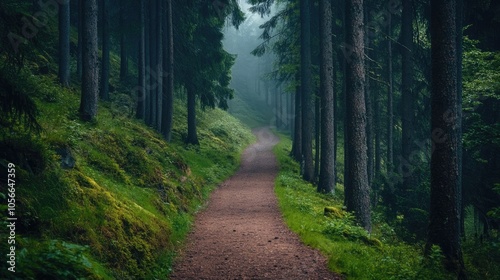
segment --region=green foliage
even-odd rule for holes
[[[0,126],[2,129],[1,137],[4,132],[15,132],[14,128],[19,128],[28,132],[33,132],[38,133],[40,130],[40,126],[37,120],[38,110],[35,103],[26,90],[17,88],[17,85],[15,79],[25,75],[16,75],[10,71],[4,69],[0,69]]]
[[[89,250],[88,246],[83,246],[58,240],[52,240],[40,242],[31,239],[23,238],[20,243],[23,247],[18,256],[17,270],[15,274],[16,279],[112,279],[102,267],[91,257],[89,257]]]
[[[491,218],[498,220],[500,220],[500,207],[495,207],[488,211],[487,216],[489,216]],[[493,191],[497,193],[498,194],[500,194],[500,184],[495,184],[494,188],[493,186]]]
[[[193,215],[201,206],[214,186],[234,172],[238,166],[240,151],[254,139],[248,128],[222,110],[214,109],[198,112],[201,147],[185,146],[179,134],[186,129],[186,110],[180,102],[175,104],[174,143],[166,143],[161,135],[125,114],[116,114],[114,101],[100,104],[98,120],[94,123],[82,123],[78,117],[78,91],[59,87],[53,75],[26,75],[16,87],[27,89],[39,109],[39,122],[43,130],[37,138],[24,134],[7,134],[0,139],[0,162],[12,162],[16,164],[18,194],[18,236],[27,238],[17,249],[24,254],[23,278],[44,278],[56,279],[119,279],[150,278],[163,279],[168,275],[176,252],[190,227]],[[56,152],[62,148],[69,150],[76,163],[73,169],[61,169],[61,155]],[[4,278],[6,269],[2,269],[0,278]],[[3,194],[1,204],[5,206]]]
[[[275,151],[280,167],[280,172],[276,182],[275,191],[278,197],[279,205],[287,224],[294,232],[298,233],[303,242],[322,251],[328,258],[329,267],[336,272],[344,275],[349,279],[453,279],[445,271],[440,262],[442,255],[438,252],[433,252],[428,259],[424,258],[423,249],[415,245],[409,245],[399,241],[393,229],[386,223],[382,221],[383,215],[374,212],[373,233],[369,234],[355,223],[352,214],[342,211],[343,194],[343,187],[338,184],[335,196],[317,193],[314,187],[300,179],[298,164],[289,157],[289,152],[291,144],[289,139],[282,137],[281,142],[276,146]],[[335,217],[328,217],[324,215],[325,207],[331,208],[333,206],[343,214]]]
[[[500,102],[500,71],[500,53],[483,51],[477,48],[478,41],[472,40],[464,36],[463,78],[463,101],[464,121],[467,128],[464,133],[464,148],[470,149],[475,159],[481,162],[484,160],[480,152],[481,147],[485,145],[491,146],[500,147],[500,125],[492,117],[488,112],[498,109]]]
[[[484,242],[480,242],[475,239],[469,239],[463,244],[464,254],[464,262],[467,268],[469,276],[469,279],[473,280],[492,279],[498,279],[500,274],[500,266],[499,262],[500,258],[500,237],[498,232],[492,232],[490,239]]]

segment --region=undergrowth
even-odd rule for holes
[[[297,233],[305,244],[318,249],[328,258],[328,265],[330,269],[339,274],[345,275],[347,279],[453,279],[445,271],[441,264],[442,256],[439,247],[433,247],[429,258],[423,258],[423,246],[409,245],[399,241],[392,228],[374,214],[373,234],[369,234],[356,224],[351,213],[347,213],[343,208],[343,188],[342,184],[337,184],[335,194],[319,194],[313,186],[300,178],[299,165],[288,156],[292,144],[288,137],[282,136],[281,141],[274,149],[280,166],[280,171],[276,181],[275,191],[277,195],[281,211],[288,226]]]
[[[79,95],[78,87],[65,89],[58,85],[55,74],[33,75],[27,70],[22,70],[12,82],[18,84],[19,90],[29,92],[39,108],[38,121],[42,128],[41,134],[37,136],[21,129],[0,134],[0,167],[10,162],[16,164],[16,213],[18,220],[16,227],[16,273],[9,273],[3,257],[0,266],[0,279],[163,279],[168,276],[175,253],[189,229],[194,213],[200,209],[212,189],[237,169],[241,150],[254,139],[248,128],[224,111],[217,109],[197,112],[200,146],[186,146],[182,140],[186,126],[186,110],[180,102],[175,104],[174,123],[174,142],[166,143],[160,134],[132,117],[132,106],[125,93],[112,92],[112,101],[100,103],[97,120],[92,123],[81,122],[78,117]],[[69,154],[75,165],[64,169],[60,163]],[[6,189],[2,185],[0,200],[1,205],[6,205]],[[2,234],[0,251],[7,252],[7,244]],[[1,227],[5,228],[5,209],[2,207]]]

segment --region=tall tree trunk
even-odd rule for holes
[[[70,5],[69,1],[59,4],[59,81],[64,87],[68,87],[70,82]]]
[[[457,0],[456,5],[456,31],[457,35],[456,39],[457,51],[457,98],[458,110],[457,125],[458,135],[462,135],[462,94],[463,90],[462,71],[463,49],[463,43],[462,39],[463,35],[463,24],[464,0]],[[464,237],[465,209],[463,202],[463,197],[462,192],[463,188],[462,177],[463,170],[462,161],[463,157],[462,140],[461,136],[458,140],[458,155],[459,159],[458,161],[459,165],[458,184],[459,192],[458,194],[459,198],[460,222],[460,235]]]
[[[146,90],[145,53],[145,0],[140,0],[140,38],[139,43],[138,74],[138,81],[137,104],[136,117],[139,119],[145,119],[145,100]]]
[[[157,46],[156,42],[157,38],[156,27],[156,2],[160,0],[150,0],[150,40],[149,44],[150,54],[150,69],[151,75],[150,74],[151,89],[150,87],[151,93],[150,105],[151,107],[151,127],[156,128],[157,126],[157,113],[158,91],[158,82],[157,63]]]
[[[199,145],[198,136],[197,138],[196,117],[196,94],[194,90],[191,85],[186,85],[187,94],[188,98],[187,98],[188,120],[188,133],[186,141],[187,144]]]
[[[164,52],[163,58],[164,62],[164,71],[166,71],[163,76],[163,85],[165,90],[164,93],[162,118],[162,134],[167,141],[171,141],[173,115],[174,89],[174,46],[173,37],[172,0],[167,0],[165,4],[164,20],[163,18],[164,27],[163,36],[164,44],[163,48]]]
[[[154,81],[151,69],[151,60],[150,43],[151,31],[150,26],[151,16],[151,8],[148,1],[145,5],[145,66],[145,79],[146,77],[145,83],[146,85],[144,89],[145,91],[145,124],[151,127],[152,123],[152,103],[153,105],[152,98],[152,85]]]
[[[459,168],[460,162],[459,144],[461,137],[458,119],[460,115],[461,107],[458,103],[457,70],[458,69],[457,48],[456,2],[451,0],[431,1],[432,82],[431,105],[431,134],[434,150],[431,156],[431,185],[430,218],[429,232],[426,250],[430,249],[431,245],[440,245],[446,260],[445,264],[448,269],[457,273],[458,278],[465,278],[460,239],[460,172]]]
[[[387,43],[388,45],[388,69],[387,73],[388,83],[387,111],[388,112],[387,125],[387,167],[386,165],[388,175],[392,174],[393,170],[394,161],[393,150],[393,129],[394,125],[393,102],[393,70],[392,66],[393,62],[392,41],[392,14],[388,12],[388,33],[389,35]]]
[[[311,182],[314,180],[314,169],[312,151],[312,138],[313,118],[314,116],[312,102],[312,85],[311,62],[311,55],[310,22],[311,20],[309,0],[301,0],[300,3],[301,39],[301,73],[302,121],[302,165],[303,169],[302,172],[304,180]]]
[[[335,127],[334,108],[335,104],[334,99],[333,47],[332,40],[332,9],[331,0],[320,0],[319,6],[320,16],[320,53],[321,58],[320,69],[320,83],[321,105],[321,160],[319,180],[317,191],[323,193],[333,193],[335,188],[335,138],[334,127]]]
[[[77,57],[77,77],[80,81],[82,77],[82,54],[83,44],[82,40],[83,28],[83,12],[84,8],[83,3],[84,0],[78,0],[78,36]]]
[[[369,51],[371,47],[370,44],[370,40],[369,36],[365,36],[366,47],[365,70],[365,95],[366,117],[366,130],[367,152],[367,168],[368,182],[369,186],[372,186],[374,170],[374,166],[373,127],[373,119],[372,100],[372,96],[370,84],[370,79],[369,75],[370,69],[370,53]],[[369,15],[365,10],[365,16]],[[369,21],[365,18],[366,22]]]
[[[98,15],[97,0],[87,0],[83,3],[82,48],[82,83],[80,109],[79,110],[81,119],[85,121],[93,121],[97,114],[97,104],[99,87],[98,64],[98,30],[97,21]]]
[[[109,100],[109,86],[110,64],[110,44],[109,21],[109,11],[110,7],[108,6],[109,2],[108,0],[102,0],[102,7],[103,8],[102,15],[102,37],[103,35],[102,44],[102,60],[101,83],[101,87],[100,96],[102,100]]]
[[[412,54],[413,48],[413,30],[412,25],[413,19],[412,0],[402,0],[402,16],[401,39],[402,45],[401,49],[402,57],[402,93],[402,106],[401,110],[402,120],[402,145],[401,166],[410,168],[407,170],[403,168],[403,178],[402,195],[405,196],[407,191],[414,189],[415,182],[412,168],[413,162],[410,162],[410,155],[414,150],[413,140],[414,120],[414,105],[415,99],[412,92],[413,76]]]
[[[280,121],[280,114],[281,106],[280,101],[279,90],[276,82],[274,89],[275,94],[274,97],[275,100],[274,101],[275,122],[275,126],[277,130],[280,130],[281,126]]]
[[[124,0],[121,0],[120,3],[119,13],[120,33],[120,80],[125,82],[128,75],[128,56],[127,49],[126,34],[125,11],[126,4]]]
[[[351,53],[349,57],[349,61],[346,66],[346,101],[347,117],[346,121],[347,127],[347,137],[348,141],[347,146],[348,166],[346,182],[346,189],[349,189],[349,194],[346,198],[347,210],[352,211],[360,224],[364,228],[371,232],[370,195],[367,172],[366,135],[366,112],[364,96],[365,73],[364,64],[364,45],[363,12],[363,0],[347,0],[346,5],[346,42],[351,48]]]
[[[339,67],[341,65],[335,64],[337,65],[334,65],[333,76],[334,84],[333,89],[334,87],[334,100],[333,104],[334,110],[333,112],[334,116],[334,133],[333,137],[334,145],[334,154],[333,158],[334,170],[334,176],[335,182],[334,187],[332,191],[332,194],[335,190],[337,180],[338,172],[337,174],[338,168],[337,161],[339,137],[338,138],[339,132],[339,110],[338,106],[339,100],[340,99],[338,93],[336,93],[336,88],[335,83],[337,83],[337,77],[339,72],[341,71],[335,70],[335,66]]]
[[[381,146],[381,134],[383,127],[381,124],[381,116],[380,112],[381,108],[380,103],[379,90],[375,91],[374,117],[374,139],[375,143],[374,166],[374,175],[372,183],[372,190],[374,199],[373,200],[374,202],[373,207],[376,207],[378,200],[378,194],[380,183],[379,181],[381,172],[382,153]]]
[[[315,106],[314,115],[315,113],[314,119],[315,123],[314,130],[315,142],[314,146],[315,150],[314,169],[314,173],[313,182],[317,182],[318,176],[319,176],[320,162],[320,149],[321,151],[320,143],[321,129],[321,125],[322,119],[321,121],[320,105],[321,107],[320,101],[320,97],[315,94],[314,95],[314,102]]]
[[[298,74],[296,80],[297,84],[295,88],[295,100],[294,129],[292,151],[292,156],[296,161],[301,162],[302,160],[302,124],[301,101],[301,89],[298,83]]]
[[[163,68],[163,36],[162,23],[163,19],[162,0],[158,0],[156,3],[156,24],[155,22],[156,30],[156,68],[158,88],[157,89],[156,117],[156,130],[161,133],[162,123],[162,106],[164,89],[163,84],[163,75],[164,77]]]

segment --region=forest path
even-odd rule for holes
[[[208,206],[205,210],[198,214],[193,230],[188,237],[186,246],[176,264],[171,279],[310,279],[342,279],[327,270],[326,260],[320,253],[302,244],[297,236],[288,229],[282,218],[274,192],[274,183],[278,170],[277,163],[271,148],[280,141],[267,127],[253,130],[259,140],[244,151],[239,171],[212,193]]]

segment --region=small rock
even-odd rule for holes
[[[71,152],[70,148],[68,147],[61,147],[63,148],[59,148],[56,150],[57,154],[61,156],[61,167],[64,169],[71,169],[75,167],[76,163],[76,161]]]

